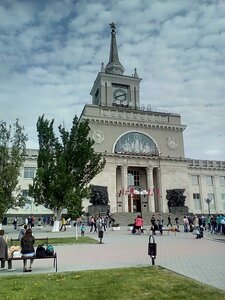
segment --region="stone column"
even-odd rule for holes
[[[149,212],[155,212],[155,206],[153,190],[154,186],[153,181],[153,169],[151,166],[146,168],[147,180],[147,189],[148,193],[147,197],[148,201],[148,206]]]
[[[218,191],[217,187],[218,187],[217,181],[219,180],[219,176],[213,176],[213,186],[214,202],[215,212],[218,214],[220,210],[219,211],[218,199],[220,196],[221,195],[217,195],[217,189]]]
[[[202,212],[205,213],[205,206],[206,208],[205,198],[203,193],[202,180],[202,176],[200,175],[198,175],[198,180],[200,197],[201,209]],[[194,201],[193,196],[193,192],[191,196],[190,194],[190,196],[192,200],[192,202]],[[193,210],[195,210],[195,207],[193,207]],[[208,212],[208,207],[207,210]]]
[[[121,178],[122,183],[122,187],[123,195],[122,193],[123,205],[123,212],[128,212],[128,195],[125,194],[125,193],[127,189],[128,184],[127,175],[127,166],[126,164],[122,164],[124,165],[121,167],[122,173],[121,171],[122,178]]]
[[[162,184],[161,175],[162,177],[161,172],[161,167],[160,165],[158,169],[157,167],[157,194],[158,208],[160,212],[164,212],[164,209],[162,201]],[[159,162],[160,164],[160,161]]]

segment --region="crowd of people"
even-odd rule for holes
[[[209,215],[208,217],[195,215],[196,216],[184,216],[183,221],[184,228],[184,232],[195,232],[196,236],[196,238],[200,238],[203,237],[203,233],[206,229],[209,232],[216,234],[225,234],[225,215]]]
[[[193,232],[197,239],[203,238],[204,231],[207,230],[212,233],[219,234],[225,234],[225,215],[212,215],[208,217],[202,216],[194,215],[192,216],[183,216],[183,227],[185,233],[189,232]],[[168,230],[168,226],[173,227],[175,231],[180,232],[179,216],[175,217],[174,222],[171,219],[171,215],[168,215],[168,220],[164,225],[164,221],[160,213],[157,214],[153,214],[150,221],[150,229],[153,235],[155,235],[157,230],[162,235],[164,230]],[[132,231],[131,229],[132,234],[142,234],[143,230],[144,221],[141,215],[138,215],[135,219],[133,224],[129,224],[129,226],[132,226]],[[165,225],[166,224],[166,228]]]

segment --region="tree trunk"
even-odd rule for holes
[[[53,227],[52,232],[59,232],[60,226],[60,221],[63,209],[55,209],[54,211],[53,209],[54,219],[54,223]]]
[[[53,227],[52,232],[59,232],[60,221],[59,220],[55,220],[54,223]]]

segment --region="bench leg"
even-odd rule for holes
[[[54,261],[54,267],[56,270],[57,273],[57,254],[55,254]]]

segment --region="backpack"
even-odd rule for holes
[[[49,244],[46,249],[45,251],[45,255],[48,256],[53,256],[54,254],[54,250],[53,246]]]
[[[38,258],[42,258],[46,256],[45,250],[46,251],[44,247],[42,245],[38,245],[37,249],[36,250],[36,257]]]

